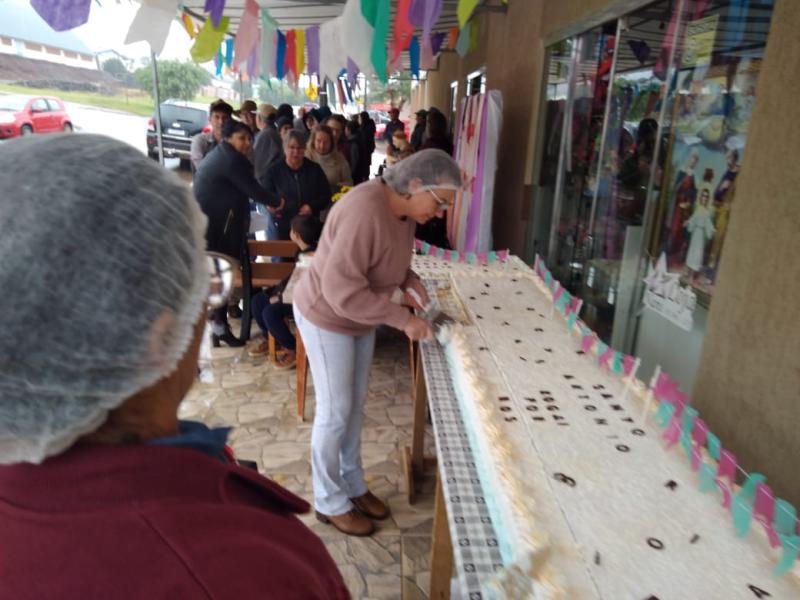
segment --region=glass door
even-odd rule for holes
[[[605,110],[613,61],[616,26],[612,23],[593,29],[574,38],[567,46],[571,52],[559,148],[559,162],[556,174],[554,207],[548,253],[548,263],[553,273],[571,293],[579,295],[584,284],[586,260],[591,257],[591,239],[589,232],[596,178],[596,157]],[[563,52],[563,48],[550,51],[551,63]]]

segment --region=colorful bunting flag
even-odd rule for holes
[[[234,45],[235,41],[234,38],[229,38],[225,40],[225,62],[226,66],[231,67],[233,66],[234,52]]]
[[[148,42],[153,52],[157,55],[162,51],[169,33],[170,26],[176,15],[177,6],[174,0],[143,0],[143,1],[130,26],[124,42],[126,44],[142,41]],[[208,55],[207,61],[212,58],[213,53]],[[66,5],[70,5],[73,3],[60,3]]]
[[[408,19],[408,15],[411,0],[397,0],[393,33],[393,53],[392,57],[393,63],[400,56],[401,52],[409,48],[414,30],[413,26]]]
[[[385,41],[389,31],[391,14],[389,0],[361,0],[362,12],[365,18],[374,28],[371,52],[371,62],[377,76],[384,83],[388,81],[387,68],[388,55]],[[347,53],[359,64],[363,65],[353,53]]]
[[[319,75],[320,67],[320,29],[317,25],[306,29],[305,35],[305,39],[308,56],[308,74],[311,75],[315,74]]]
[[[205,12],[210,14],[212,23],[215,29],[219,29],[223,16],[223,12],[225,5],[225,0],[205,0],[204,9]]]
[[[305,30],[301,29],[295,29],[295,72],[298,79],[305,69]]]
[[[30,4],[43,20],[55,31],[60,32],[69,30],[77,27],[87,22],[89,16],[91,0],[74,0],[67,2],[60,0],[31,0]],[[175,7],[174,1],[172,4],[172,13],[174,17]],[[139,11],[141,12],[147,2],[145,1]]]
[[[419,79],[420,65],[420,46],[418,36],[413,36],[409,47],[410,65],[411,75]]]
[[[468,22],[478,3],[478,0],[459,0],[457,8],[457,14],[460,27],[464,28],[465,24]]]
[[[236,67],[239,67],[249,61],[252,54],[253,50],[257,45],[259,40],[259,6],[255,0],[246,0],[244,10],[241,15],[239,25],[236,32],[233,53],[237,60]]]
[[[197,31],[194,22],[189,14],[184,12],[181,17],[184,27],[187,33],[192,40],[197,36]]]
[[[219,23],[219,27],[215,27],[210,19],[207,19],[198,33],[193,46],[190,51],[193,61],[197,63],[202,63],[207,62],[213,59],[214,54],[218,52],[227,31],[229,21],[227,17],[223,17]]]
[[[279,29],[277,32],[276,54],[275,69],[276,79],[282,80],[285,75],[285,70],[286,48],[287,44],[286,37]]]
[[[269,83],[269,75],[275,72],[277,36],[277,24],[271,17],[266,9],[261,9],[260,13],[261,23],[261,37],[260,41],[262,74],[266,77]]]

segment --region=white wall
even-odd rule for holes
[[[69,66],[97,70],[97,65],[94,56],[89,54],[82,54],[39,44],[29,43],[16,39],[4,37],[0,37],[0,53],[17,55],[26,58],[48,61]]]

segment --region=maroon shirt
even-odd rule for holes
[[[224,464],[193,449],[148,445],[126,446],[79,445],[38,465],[22,464],[0,467],[0,600],[18,600],[51,598],[230,599],[272,598],[345,599],[350,598],[339,571],[319,538],[294,516],[309,509],[308,503],[250,469]]]

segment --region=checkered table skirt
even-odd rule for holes
[[[503,566],[493,525],[485,501],[480,479],[478,474],[443,350],[437,341],[425,341],[420,345],[422,362],[437,451],[439,471],[447,510],[460,596],[472,600],[482,599],[480,584]],[[427,281],[428,287],[436,287],[437,282]]]

